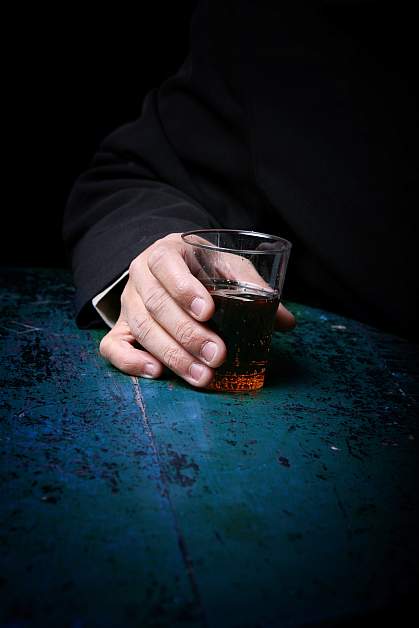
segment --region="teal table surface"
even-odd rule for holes
[[[102,626],[246,628],[371,625],[374,619],[399,618],[394,625],[403,626],[402,612],[415,609],[418,598],[418,346],[340,316],[298,304],[289,304],[299,323],[294,332],[275,334],[267,385],[258,393],[224,394],[196,390],[169,373],[159,382],[126,377],[101,359],[97,347],[105,330],[79,330],[73,321],[73,288],[67,271],[50,269],[9,269],[1,273],[0,549],[0,625],[9,628],[44,626],[83,628]]]

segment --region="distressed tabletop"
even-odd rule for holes
[[[5,626],[70,626],[74,628],[130,626],[206,626],[216,628],[338,625],[397,614],[413,602],[418,580],[418,506],[416,477],[418,456],[418,352],[416,346],[351,320],[301,305],[289,304],[300,323],[292,333],[275,335],[269,376],[264,390],[250,394],[226,394],[198,391],[170,375],[159,381],[138,380],[119,373],[99,358],[97,345],[104,332],[78,330],[73,321],[71,280],[65,270],[3,270],[1,298],[0,542],[0,625]]]

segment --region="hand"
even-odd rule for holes
[[[121,297],[121,313],[114,327],[102,340],[100,346],[101,355],[122,371],[130,375],[152,378],[159,377],[166,366],[192,385],[198,387],[206,387],[213,377],[214,369],[222,364],[226,357],[226,348],[224,342],[204,324],[214,314],[214,302],[205,287],[191,272],[192,260],[188,259],[187,245],[182,241],[180,234],[171,234],[159,240],[142,252],[130,265],[128,280]],[[281,329],[293,328],[295,322],[293,315],[280,304],[277,314],[277,323]]]

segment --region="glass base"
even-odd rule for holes
[[[223,392],[235,392],[252,391],[257,390],[263,387],[265,376],[265,368],[261,371],[256,373],[246,374],[222,374],[216,373],[213,379],[207,388],[213,390]]]

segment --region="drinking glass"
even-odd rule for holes
[[[263,386],[275,319],[284,281],[292,243],[280,237],[251,231],[206,229],[186,232],[181,235],[186,247],[188,264],[192,272],[206,287],[215,303],[215,312],[208,324],[225,342],[227,349],[227,359],[215,372],[215,376],[209,386],[212,390],[233,392],[257,390]]]

